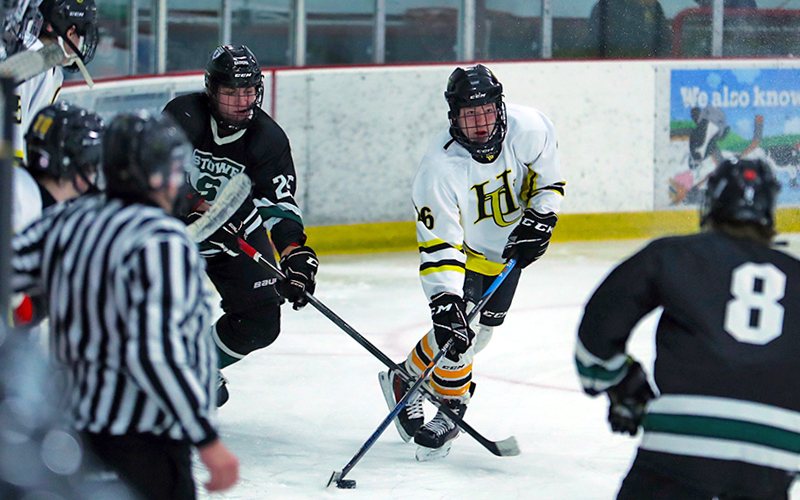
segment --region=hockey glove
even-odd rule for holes
[[[233,222],[228,221],[200,244],[201,251],[211,249],[218,249],[231,257],[235,257],[239,255],[239,245],[238,240],[240,236],[240,226]],[[188,226],[203,216],[203,212],[192,212],[182,219]]]
[[[189,224],[188,219],[191,214],[197,211],[198,207],[204,202],[201,195],[187,182],[179,189],[175,200],[172,207],[172,215],[177,218]]]
[[[529,208],[524,211],[522,218],[510,235],[502,256],[505,259],[515,258],[519,267],[524,268],[539,259],[545,252],[548,247],[552,232],[559,217],[554,213],[542,214],[533,209]]]
[[[445,291],[434,296],[430,303],[435,339],[441,349],[450,338],[454,338],[454,342],[449,352],[444,355],[456,363],[459,359],[461,354],[465,353],[471,345],[475,335],[473,331],[468,327],[466,317],[466,306],[464,300],[459,296]]]
[[[625,433],[635,436],[644,418],[646,405],[655,395],[640,364],[630,359],[630,364],[627,373],[620,383],[606,390],[610,402],[608,420],[614,432]]]
[[[286,277],[281,283],[283,294],[285,298],[293,304],[293,309],[298,310],[305,306],[308,302],[306,293],[313,294],[316,286],[315,277],[319,266],[319,262],[313,249],[307,246],[295,247],[290,253],[282,257],[280,261],[280,266]]]
[[[237,228],[237,233],[242,239],[247,240],[248,235],[261,226],[262,220],[253,202],[252,197],[248,197],[229,220],[228,223]],[[237,246],[238,249],[238,241]]]

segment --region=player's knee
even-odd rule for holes
[[[234,315],[228,314],[223,315],[217,323],[216,328],[218,339],[227,349],[243,356],[256,350],[264,348],[272,344],[277,338],[280,332],[280,315],[278,306],[270,304],[269,306],[263,306],[257,311],[251,311],[244,313],[238,313]]]

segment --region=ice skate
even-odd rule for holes
[[[415,443],[419,445],[416,455],[417,461],[424,461],[442,458],[448,454],[454,438],[458,436],[460,430],[451,419],[440,408],[435,417],[429,422],[421,427],[414,436]],[[453,412],[462,417],[466,411],[467,405],[457,400],[448,400],[446,403]]]
[[[423,398],[419,392],[408,401],[406,406],[398,415],[394,420],[401,438],[408,443],[418,430],[422,427],[424,420]],[[399,376],[394,371],[390,370],[387,372],[379,372],[379,380],[387,405],[391,411],[399,401],[403,398],[410,386]]]

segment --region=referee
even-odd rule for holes
[[[210,491],[228,490],[238,479],[238,460],[219,440],[211,419],[215,409],[217,357],[210,331],[211,319],[205,276],[205,263],[182,223],[168,214],[185,179],[185,166],[192,152],[187,139],[170,118],[126,113],[113,119],[102,140],[107,194],[84,196],[69,204],[54,206],[13,240],[13,291],[45,296],[49,305],[52,355],[69,377],[67,400],[70,420],[90,451],[148,499],[194,499],[196,495],[191,465],[191,450],[194,445],[211,475],[205,486]]]

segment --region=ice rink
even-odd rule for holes
[[[583,306],[593,290],[617,262],[644,246],[645,241],[552,244],[546,256],[524,271],[506,322],[496,330],[490,345],[475,358],[474,377],[477,389],[464,419],[487,438],[497,441],[515,435],[521,450],[519,457],[495,457],[465,433],[455,440],[450,456],[434,462],[416,462],[415,445],[402,442],[393,423],[347,477],[358,481],[356,490],[325,488],[333,471],[342,470],[388,413],[376,378],[384,365],[310,305],[298,313],[285,305],[282,332],[275,344],[224,370],[232,396],[218,414],[223,442],[241,459],[241,481],[226,494],[201,494],[201,498],[250,499],[300,499],[612,500],[634,454],[638,439],[612,434],[606,422],[606,396],[593,399],[581,393],[573,361],[574,341]],[[322,256],[316,297],[396,362],[401,361],[429,327],[429,311],[418,277],[418,253],[405,252],[342,256]],[[639,324],[628,348],[651,371],[655,314]],[[800,236],[788,235],[790,249],[797,250]],[[208,475],[199,465],[196,473],[201,480]],[[795,487],[791,498],[800,500],[800,488]],[[432,405],[425,409],[429,419],[435,411]]]

